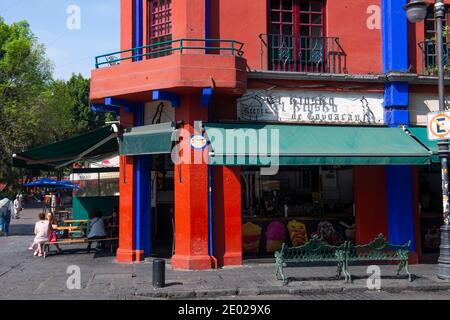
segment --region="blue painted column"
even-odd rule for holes
[[[150,256],[151,252],[151,156],[145,155],[136,156],[135,177],[135,190],[136,188],[135,197],[136,219],[136,251],[143,251],[144,257]],[[136,122],[135,125],[140,126],[144,125],[144,105],[135,107]]]
[[[135,228],[136,232],[136,250],[142,252],[143,256],[138,257],[137,260],[141,260],[145,257],[150,256],[151,252],[151,156],[141,155],[143,156],[136,156],[135,177],[135,191],[136,224]],[[143,47],[143,0],[134,0],[134,17],[135,47]],[[135,126],[144,126],[145,104],[134,106],[135,118]],[[142,54],[142,49],[138,49],[135,54]],[[137,57],[134,61],[140,61],[143,57]]]
[[[403,244],[411,240],[413,251],[415,251],[415,243],[413,199],[413,183],[411,166],[388,166],[386,169],[388,217],[388,237],[389,241],[395,244]],[[382,34],[383,42],[382,46],[383,54],[383,73],[395,72],[405,72],[409,69],[408,48],[408,25],[406,14],[402,7],[407,3],[407,0],[382,0],[382,13],[383,27]],[[386,84],[384,97],[385,105],[385,123],[391,127],[397,127],[401,125],[409,125],[409,114],[408,110],[409,100],[409,87],[408,83],[402,82],[393,82]]]

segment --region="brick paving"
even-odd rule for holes
[[[434,300],[450,298],[450,282],[438,280],[435,275],[435,265],[415,265],[410,267],[410,271],[417,276],[414,282],[409,282],[405,277],[395,278],[396,266],[381,266],[382,274],[381,291],[368,292],[366,266],[350,266],[355,281],[349,284],[334,279],[335,267],[316,267],[287,269],[287,275],[296,279],[285,286],[274,278],[274,263],[252,263],[239,267],[202,271],[173,271],[168,260],[166,276],[167,287],[155,290],[152,286],[152,259],[142,263],[129,265],[116,263],[114,257],[108,254],[86,253],[83,246],[69,246],[63,255],[50,255],[46,259],[34,257],[27,249],[33,238],[32,231],[39,209],[28,209],[23,212],[21,220],[13,220],[11,237],[0,237],[0,299],[162,299],[220,299],[224,298],[255,299],[285,299],[306,300],[311,299],[368,300],[429,298]],[[67,268],[73,265],[79,266],[81,271],[81,290],[69,290],[66,284],[68,277]]]

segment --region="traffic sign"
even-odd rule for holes
[[[435,140],[446,139],[450,139],[450,111],[446,111],[444,112],[434,112],[428,114],[428,139],[432,141]]]

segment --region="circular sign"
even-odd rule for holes
[[[433,135],[439,138],[445,138],[449,135],[450,131],[450,126],[445,126],[450,123],[450,118],[447,114],[441,113],[443,114],[438,114],[433,117],[430,122],[430,130]]]
[[[193,149],[197,149],[199,150],[204,149],[207,145],[207,139],[201,135],[193,135],[190,140],[190,144]]]

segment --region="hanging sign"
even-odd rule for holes
[[[436,112],[428,114],[428,137],[431,141],[435,140],[446,139],[450,139],[450,110],[445,112]]]
[[[327,92],[309,91],[302,91],[294,90],[290,91],[268,90],[248,90],[244,96],[238,99],[237,106],[238,120],[257,122],[280,122],[303,123],[357,124],[384,125],[384,102],[382,93]]]

